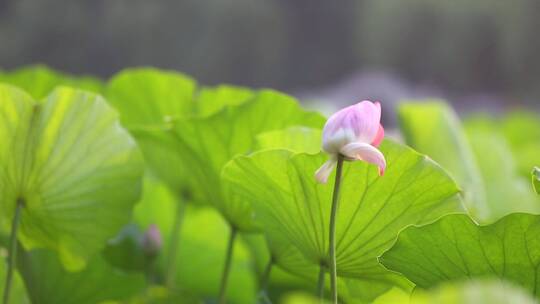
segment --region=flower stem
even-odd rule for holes
[[[24,200],[19,198],[17,200],[14,218],[13,219],[10,237],[10,244],[8,260],[8,266],[5,284],[4,290],[3,303],[8,304],[9,300],[13,277],[13,273],[15,266],[16,262],[17,250],[17,235],[18,229],[20,222],[21,211],[24,206]]]
[[[320,266],[318,280],[317,288],[317,292],[319,297],[320,303],[323,303],[324,299],[325,283],[325,267],[321,262]]]
[[[237,229],[231,225],[230,237],[229,238],[225,261],[221,281],[219,293],[219,297],[218,304],[226,304],[226,292],[229,274],[231,266],[233,254],[234,245],[235,237],[236,239]]]
[[[170,241],[170,245],[168,250],[167,259],[167,265],[166,286],[170,289],[174,288],[175,282],[175,275],[177,271],[177,252],[179,243],[181,228],[185,212],[185,206],[186,202],[179,197],[176,203],[176,211],[174,217],[173,229],[171,234]]]
[[[262,303],[271,303],[271,302],[268,296],[268,285],[270,278],[271,271],[274,263],[274,260],[271,256],[261,277],[261,287],[260,296]]]
[[[333,196],[332,199],[332,205],[330,218],[329,239],[330,276],[331,282],[331,288],[332,300],[334,304],[338,304],[337,277],[336,248],[335,241],[336,217],[338,209],[340,194],[341,177],[342,177],[343,160],[345,160],[341,154],[338,156],[335,179]]]

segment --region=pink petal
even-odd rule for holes
[[[372,145],[376,147],[379,147],[384,137],[384,129],[381,123],[379,126],[379,128],[377,134],[375,138],[371,144]]]
[[[334,158],[332,158],[327,161],[316,171],[315,175],[316,181],[322,184],[326,184],[329,176],[332,172],[338,161]]]
[[[331,139],[333,135],[341,129],[347,130],[351,130],[355,136],[357,141],[368,143],[372,143],[375,139],[379,131],[381,114],[381,106],[379,102],[374,103],[370,101],[365,100],[352,106],[347,107],[337,112],[330,117],[324,127],[323,132],[323,141]]]
[[[377,165],[379,168],[379,175],[383,175],[386,168],[386,163],[384,155],[376,148],[368,144],[356,142],[348,144],[342,148],[341,153],[346,156],[350,158],[364,161],[373,164]]]

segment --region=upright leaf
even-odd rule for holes
[[[502,130],[502,133],[509,142],[516,159],[518,167],[522,175],[528,174],[532,166],[537,165],[540,161],[539,150],[540,152],[540,114],[533,111],[520,110],[511,112],[496,123]]]
[[[130,218],[130,210],[139,197],[142,162],[136,144],[126,131],[120,126],[116,112],[110,108],[102,98],[93,94],[68,88],[58,88],[40,104],[20,90],[10,86],[0,84],[0,156],[0,206],[3,223],[9,223],[13,217],[18,200],[23,203],[19,237],[25,248],[44,247],[57,250],[64,265],[70,269],[79,269],[84,266],[84,261],[103,247],[107,239],[113,236]]]
[[[432,158],[444,168],[448,170],[462,188],[466,206],[470,213],[481,220],[489,219],[492,215],[486,198],[485,187],[480,171],[473,152],[459,119],[455,113],[448,105],[441,101],[429,101],[422,103],[403,103],[398,110],[399,125],[407,144]]]
[[[266,90],[258,92],[257,96],[250,101],[237,106],[230,106],[213,115],[205,117],[196,117],[175,121],[172,128],[168,132],[176,138],[177,155],[181,157],[183,166],[189,174],[189,181],[194,192],[200,194],[206,202],[217,208],[233,226],[241,230],[252,230],[256,228],[250,206],[236,196],[234,192],[225,189],[221,192],[220,174],[224,164],[237,155],[248,153],[253,151],[255,147],[257,134],[290,126],[300,125],[319,127],[323,124],[324,120],[318,113],[304,111],[291,97],[275,92]]]
[[[384,177],[378,177],[377,168],[358,162],[345,164],[340,206],[337,222],[337,267],[339,276],[352,277],[386,281],[391,275],[378,264],[377,257],[389,248],[401,229],[411,224],[429,222],[444,214],[460,210],[460,202],[456,196],[458,188],[445,172],[430,160],[408,148],[386,141],[381,148],[387,159],[388,169]],[[316,184],[313,174],[326,159],[325,155],[294,154],[284,150],[268,150],[245,156],[238,156],[223,169],[223,178],[245,199],[253,203],[258,218],[263,224],[270,242],[285,242],[296,247],[307,261],[316,266],[327,263],[329,212],[333,186]]]
[[[481,118],[469,119],[466,123],[466,130],[483,177],[490,213],[489,220],[495,220],[513,212],[540,213],[540,198],[536,197],[530,187],[529,181],[521,175],[519,173],[517,162],[507,141],[497,130],[496,126],[491,121]]]
[[[168,116],[171,119],[191,114],[193,110],[193,101],[196,85],[195,81],[184,75],[176,72],[168,71],[162,71],[151,68],[135,68],[124,70],[113,77],[108,84],[106,94],[108,100],[120,113],[123,124],[129,127],[140,125],[157,124],[164,123],[164,119]]]
[[[495,277],[515,283],[529,291],[539,300],[540,284],[539,276],[540,258],[540,216],[527,214],[511,214],[493,224],[485,226],[477,226],[470,217],[463,215],[448,215],[433,223],[422,227],[409,227],[402,232],[394,246],[383,255],[380,260],[389,269],[402,273],[419,287],[429,288],[448,281],[454,281],[474,278]]]

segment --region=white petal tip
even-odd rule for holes
[[[321,184],[326,184],[328,179],[336,164],[336,160],[332,159],[331,159],[327,161],[316,171],[315,176],[316,181]]]

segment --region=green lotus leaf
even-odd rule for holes
[[[189,172],[189,179],[192,191],[196,197],[201,196],[203,200],[218,209],[232,225],[241,230],[255,230],[258,226],[254,223],[251,206],[236,196],[234,192],[224,189],[220,192],[221,186],[220,175],[223,165],[235,156],[253,151],[256,144],[256,135],[260,133],[284,128],[289,126],[302,125],[313,127],[320,127],[324,122],[323,117],[316,113],[304,111],[293,98],[273,91],[266,90],[257,92],[257,96],[250,101],[237,106],[228,106],[218,113],[205,117],[196,117],[174,121],[171,130],[163,131],[176,138],[175,153],[182,158],[182,164],[185,172]]]
[[[454,304],[458,303],[463,304],[509,304],[518,303],[529,304],[538,303],[528,292],[519,287],[504,281],[485,279],[483,280],[469,280],[461,282],[449,283],[442,284],[430,290],[424,290],[417,288],[412,295],[397,289],[393,289],[375,300],[372,304],[385,304],[389,303],[398,304]]]
[[[218,212],[211,208],[201,207],[196,208],[189,204],[184,208],[183,221],[178,241],[178,249],[174,252],[176,259],[174,270],[175,286],[179,286],[183,290],[187,290],[198,296],[208,298],[216,298],[224,262],[229,230],[228,226]],[[143,199],[136,207],[134,213],[134,220],[142,227],[146,227],[151,224],[156,224],[161,232],[164,245],[162,252],[157,258],[158,269],[164,278],[171,264],[167,259],[172,241],[172,233],[174,225],[174,215],[177,211],[178,200],[163,183],[150,179],[146,179]],[[228,300],[232,303],[255,303],[256,295],[256,281],[250,265],[250,256],[248,250],[241,240],[237,239],[235,243],[234,254],[230,276],[230,283],[227,293]]]
[[[64,265],[71,270],[82,268],[86,259],[101,249],[107,240],[129,221],[131,208],[140,195],[140,183],[143,166],[139,152],[134,141],[120,125],[116,114],[101,97],[94,94],[69,88],[57,88],[40,104],[20,90],[7,85],[0,85],[0,137],[2,144],[0,148],[0,206],[3,224],[9,223],[13,217],[18,204],[22,205],[19,238],[25,248],[44,247],[57,250]]]
[[[398,116],[400,128],[407,144],[432,158],[450,173],[463,190],[465,204],[469,212],[478,219],[483,221],[492,218],[491,210],[486,199],[486,191],[480,170],[464,130],[455,112],[443,101],[433,100],[428,100],[421,103],[403,103],[398,109]]]
[[[249,100],[255,96],[255,92],[246,88],[227,85],[220,85],[215,87],[204,87],[198,91],[195,101],[195,114],[199,116],[208,116],[218,112],[227,106],[239,105]]]
[[[502,130],[502,132],[509,143],[514,154],[520,172],[525,176],[529,173],[532,166],[537,165],[540,161],[539,153],[540,149],[540,115],[532,111],[521,110],[512,112],[502,119],[502,123],[497,124]]]
[[[189,200],[190,203],[199,203],[204,202],[200,194],[194,193],[190,189],[189,183],[190,173],[186,168],[182,156],[177,152],[184,148],[179,142],[176,134],[171,131],[170,127],[162,126],[151,126],[147,127],[135,127],[130,129],[131,134],[135,137],[144,156],[146,162],[150,169],[151,173],[162,181],[168,186],[178,199]]]
[[[33,303],[68,304],[92,304],[104,301],[122,300],[135,295],[143,291],[145,286],[145,277],[141,274],[125,274],[112,267],[98,254],[89,260],[86,268],[77,272],[69,272],[64,269],[54,252],[43,249],[39,249],[28,252],[22,252],[18,260],[19,268],[28,291],[29,296]]]
[[[524,288],[539,298],[540,282],[537,278],[539,274],[540,256],[540,241],[538,237],[540,230],[540,216],[536,215],[518,213],[509,215],[492,224],[484,226],[479,226],[469,217],[465,215],[448,215],[433,223],[422,227],[409,227],[402,232],[394,246],[381,257],[380,261],[389,269],[403,274],[418,286],[422,288],[428,288],[433,287],[440,283],[475,278],[494,277],[506,280]]]
[[[193,110],[193,99],[196,86],[196,82],[190,78],[180,73],[169,71],[163,71],[152,68],[134,68],[124,70],[114,76],[110,81],[107,87],[106,93],[107,99],[121,114],[121,120],[123,124],[129,127],[140,125],[157,124],[163,123],[167,118],[172,119],[182,116],[191,114]]]
[[[337,248],[337,267],[339,276],[385,281],[393,275],[385,270],[377,261],[377,257],[390,247],[400,230],[409,225],[432,221],[444,214],[461,210],[457,186],[452,180],[437,164],[408,148],[386,140],[381,148],[388,162],[388,170],[384,177],[378,177],[377,168],[362,162],[345,163],[344,176],[336,230]],[[233,187],[247,200],[253,203],[258,218],[264,225],[264,229],[272,248],[274,240],[284,240],[289,244],[293,244],[310,263],[316,266],[327,263],[328,239],[328,226],[333,185],[320,185],[315,182],[314,173],[326,159],[326,155],[295,154],[285,150],[266,150],[251,155],[237,157],[223,169],[223,179]]]
[[[256,150],[269,149],[287,149],[296,152],[303,152],[315,154],[321,151],[322,141],[322,131],[319,129],[304,127],[291,127],[286,129],[271,131],[259,134],[256,138]]]
[[[34,65],[17,69],[13,71],[7,72],[0,76],[0,81],[14,85],[23,89],[35,99],[41,99],[45,97],[57,86],[67,86],[97,93],[102,93],[104,89],[104,85],[102,81],[96,78],[89,76],[75,76],[62,73],[51,69],[42,65]]]
[[[496,129],[492,127],[492,122],[484,119],[477,118],[475,119],[469,119],[466,124],[466,131],[478,163],[484,182],[486,193],[490,208],[490,219],[495,220],[511,213],[517,212],[532,213],[536,214],[540,213],[540,198],[535,195],[531,190],[530,183],[528,179],[519,174],[517,163],[510,147],[507,141]]]
[[[540,168],[536,167],[534,167],[532,172],[531,174],[533,187],[538,195],[539,193],[540,195]]]

